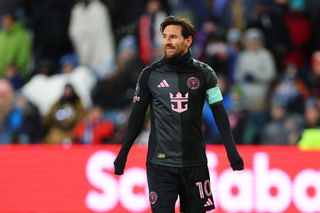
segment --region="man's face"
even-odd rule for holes
[[[192,37],[190,35],[187,39],[182,36],[182,27],[178,25],[169,25],[167,26],[166,26],[163,32],[163,37],[162,42],[164,50],[164,53],[166,58],[171,58],[185,54],[188,50],[188,49],[191,45],[192,41]]]
[[[2,26],[5,31],[10,31],[12,28],[14,24],[14,21],[11,15],[4,15],[2,19]]]

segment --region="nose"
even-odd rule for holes
[[[169,44],[171,44],[171,39],[167,37],[163,38],[163,41],[162,41],[165,46]]]

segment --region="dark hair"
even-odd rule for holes
[[[16,12],[14,12],[10,10],[4,12],[2,17],[6,17],[4,16],[9,17],[14,21],[17,21],[17,17],[15,13]]]
[[[196,31],[195,32],[195,28],[190,19],[183,17],[176,16],[170,15],[172,16],[168,16],[161,24],[160,26],[160,30],[163,34],[164,29],[169,25],[178,25],[182,27],[182,35],[185,39],[186,38],[190,36],[194,39]]]

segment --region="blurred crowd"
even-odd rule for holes
[[[162,57],[160,24],[167,15],[176,15],[189,17],[195,25],[197,32],[191,51],[194,57],[210,65],[217,74],[236,143],[241,144],[285,145],[298,145],[304,148],[320,146],[320,0],[113,0],[0,0],[0,144],[96,144],[121,143],[126,129],[126,124],[137,78],[141,70],[146,66]],[[222,142],[208,105],[204,105],[203,114],[203,130],[208,144],[218,144]],[[144,129],[135,143],[146,144],[151,122],[147,118]]]

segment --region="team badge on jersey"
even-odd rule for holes
[[[194,77],[190,77],[189,79],[188,77],[187,83],[188,87],[193,90],[195,90],[199,88],[200,84],[200,82],[198,78]]]
[[[156,192],[152,191],[151,193],[150,191],[149,198],[151,205],[153,205],[157,202],[158,196]]]

